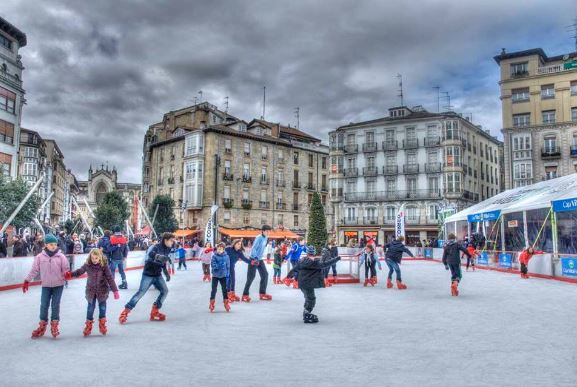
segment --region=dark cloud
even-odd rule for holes
[[[289,2],[253,1],[175,1],[51,0],[36,2],[4,0],[1,15],[28,34],[28,46],[21,51],[25,68],[24,79],[28,102],[23,115],[23,126],[36,129],[46,137],[56,139],[64,153],[67,166],[84,179],[89,165],[107,162],[117,165],[122,180],[139,183],[143,134],[149,125],[160,120],[164,112],[191,104],[200,89],[206,99],[221,108],[229,95],[231,113],[247,120],[261,115],[262,85],[267,85],[267,120],[295,124],[294,107],[301,108],[301,127],[322,138],[332,129],[344,123],[383,116],[389,107],[398,104],[396,74],[403,73],[406,100],[409,105],[423,105],[434,112],[437,108],[436,86],[450,92],[452,106],[498,134],[501,118],[498,90],[498,69],[492,58],[504,46],[510,51],[540,46],[553,55],[573,49],[566,28],[576,12],[572,0],[558,0],[545,3],[535,0],[505,2],[492,0],[482,2],[438,0],[412,2],[402,1],[293,1]]]

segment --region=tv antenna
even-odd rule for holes
[[[400,100],[401,106],[404,106],[404,100],[403,87],[402,74],[397,74],[397,78],[399,81],[399,85],[398,83],[399,89],[399,94],[396,96],[400,97]]]
[[[442,107],[448,112],[452,111],[451,99],[450,95],[448,91],[444,91],[440,93],[443,94],[443,97],[441,98],[445,99],[445,100],[447,104]]]
[[[199,97],[200,102],[202,102],[203,98],[203,91],[201,90],[198,91]]]
[[[433,89],[435,89],[437,92],[437,113],[440,113],[440,98],[441,100],[440,91],[440,86],[434,86]]]
[[[265,120],[265,116],[266,100],[266,86],[263,86],[263,99],[262,114],[261,119],[264,120]]]
[[[298,129],[300,125],[300,107],[296,107],[294,110],[294,112],[296,119],[297,122],[296,127]]]
[[[225,98],[225,104],[224,102],[225,108],[225,116],[228,112],[229,106],[229,98],[227,95]]]
[[[567,26],[567,30],[573,34],[570,38],[574,40],[575,48],[576,53],[577,51],[577,16],[574,20],[574,23],[571,25]]]

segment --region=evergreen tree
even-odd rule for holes
[[[73,220],[69,219],[63,224],[63,227],[68,235],[72,234],[72,232],[75,226],[75,222]]]
[[[320,255],[322,250],[326,245],[328,240],[325,212],[319,195],[316,191],[313,195],[309,216],[309,224],[307,238],[307,244],[314,246],[318,255]]]
[[[124,227],[125,221],[129,218],[130,214],[129,206],[127,202],[118,191],[111,191],[113,192],[106,193],[102,201],[95,212],[96,221],[96,225],[101,227],[105,230],[113,230],[114,226]]]
[[[0,224],[6,221],[19,204],[22,199],[26,196],[30,188],[23,180],[19,179],[10,181],[0,174]],[[27,201],[21,210],[12,221],[11,224],[16,228],[28,227],[31,223],[36,215],[41,203],[39,195],[35,192]]]
[[[152,221],[158,205],[158,209],[153,225],[156,232],[159,235],[165,232],[174,232],[178,228],[178,224],[174,212],[175,201],[168,195],[157,195],[154,199],[149,208],[149,217]]]

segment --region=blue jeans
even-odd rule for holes
[[[135,307],[138,302],[144,295],[153,284],[160,292],[154,304],[160,309],[168,294],[168,289],[166,283],[164,279],[161,275],[154,277],[148,276],[143,274],[141,280],[139,288],[137,292],[125,306],[127,308],[131,310]]]
[[[40,314],[40,320],[44,321],[48,321],[48,309],[51,303],[51,320],[59,320],[59,314],[61,297],[63,292],[63,285],[58,287],[42,287],[41,297]]]
[[[93,317],[96,305],[97,300],[95,296],[92,301],[88,303],[87,310],[87,315],[86,319],[89,320],[93,320]],[[102,302],[98,301],[99,313],[99,319],[107,318],[106,317],[106,301]]]
[[[227,282],[227,291],[231,291],[234,292],[235,290],[235,263],[234,263],[230,265],[230,271],[229,276]]]
[[[273,277],[280,277],[281,275],[281,268],[273,268],[273,273],[274,271]]]
[[[123,261],[110,260],[109,265],[111,273],[112,273],[113,279],[115,278],[115,273],[117,266],[122,280],[124,283],[126,280],[126,276],[124,270],[124,265]]]
[[[398,281],[402,281],[401,276],[401,271],[398,263],[392,260],[387,258],[386,260],[385,258],[385,262],[389,268],[388,279],[391,280],[393,275],[393,272],[396,272],[397,280]]]

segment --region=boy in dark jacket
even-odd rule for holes
[[[451,290],[452,296],[458,296],[459,293],[458,288],[459,283],[462,277],[461,268],[460,252],[462,252],[469,258],[471,258],[471,254],[460,244],[456,242],[456,236],[452,233],[448,235],[448,241],[444,249],[442,261],[446,269],[451,271]]]
[[[315,257],[315,247],[311,245],[307,247],[307,256],[299,260],[295,267],[287,274],[287,278],[292,278],[297,270],[299,274],[299,287],[305,298],[303,317],[304,323],[316,323],[319,321],[317,316],[311,313],[316,303],[315,288],[324,288],[324,270],[341,259],[340,257],[332,257],[329,250],[324,249],[322,253],[322,258]]]
[[[229,278],[230,270],[230,259],[225,250],[225,244],[221,242],[217,244],[216,249],[213,253],[211,258],[212,280],[211,296],[209,302],[209,309],[211,313],[214,311],[215,305],[215,301],[218,285],[220,283],[223,295],[223,301],[226,312],[230,312],[230,307],[227,290],[227,279]]]
[[[114,279],[116,268],[118,268],[122,281],[121,285],[118,286],[119,289],[127,289],[126,276],[124,270],[124,259],[126,259],[128,252],[127,239],[122,235],[120,227],[116,226],[114,229],[114,234],[110,238],[110,243],[108,247],[109,257],[109,262],[110,270]]]
[[[397,283],[397,287],[400,291],[408,288],[403,282],[402,284],[400,265],[402,258],[403,253],[405,253],[412,257],[414,256],[409,249],[403,244],[404,240],[404,236],[400,236],[396,239],[386,245],[385,246],[386,250],[385,257],[385,262],[389,269],[388,277],[387,282],[387,288],[393,288],[392,280],[393,272],[396,272]]]
[[[238,302],[242,299],[235,294],[235,266],[238,261],[241,260],[246,263],[250,264],[250,260],[245,257],[242,243],[242,239],[237,239],[232,242],[231,246],[225,248],[225,251],[229,258],[230,262],[230,272],[227,284],[228,298],[230,302]]]

